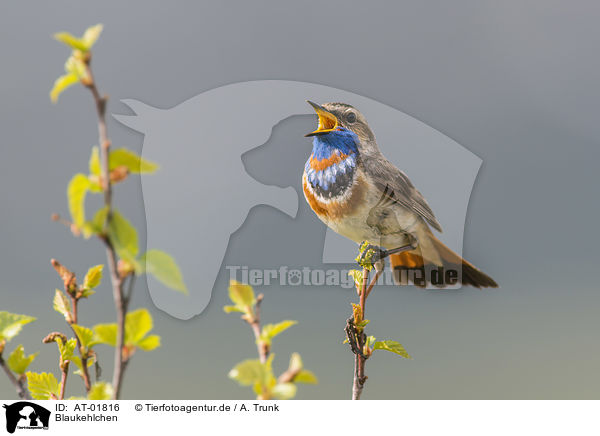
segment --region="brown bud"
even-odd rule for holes
[[[79,227],[78,227],[74,224],[70,224],[69,229],[70,227],[70,230],[74,236],[79,237],[81,233]]]
[[[59,332],[53,332],[44,337],[42,341],[44,343],[49,343],[56,342],[56,339],[59,338],[61,339],[63,343],[66,343],[67,339],[66,335],[63,334]]]
[[[53,213],[51,216],[51,220],[54,221],[58,221],[60,220],[60,216],[56,213]]]
[[[55,259],[51,259],[51,263],[63,281],[65,290],[69,293],[71,293],[75,291],[77,287],[75,274],[62,265]]]
[[[134,272],[134,266],[126,260],[120,259],[118,262],[117,267],[118,273],[120,278],[123,279],[128,276]]]
[[[130,346],[124,345],[122,351],[122,357],[124,362],[127,362],[134,354],[136,350],[136,347],[134,346]]]
[[[90,87],[93,83],[92,79],[88,76],[87,75],[82,77],[81,76],[80,80],[83,86]]]
[[[117,183],[122,181],[126,179],[129,174],[129,171],[127,167],[123,165],[122,165],[113,169],[110,173],[110,179],[112,183]]]

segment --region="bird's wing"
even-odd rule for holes
[[[421,193],[417,190],[407,176],[392,164],[383,155],[378,156],[364,156],[362,160],[366,171],[375,185],[380,191],[384,200],[396,203],[414,212],[424,219],[434,228],[442,233],[442,229],[435,216],[432,210]]]

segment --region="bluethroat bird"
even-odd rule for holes
[[[320,105],[308,101],[318,115],[318,129],[304,136],[314,137],[312,153],[306,163],[303,176],[303,189],[307,202],[319,218],[334,231],[358,243],[368,241],[376,256],[375,261],[384,261],[384,257],[389,257],[395,279],[398,284],[413,284],[422,287],[431,285],[441,288],[451,285],[459,284],[477,287],[498,287],[497,283],[490,277],[443,244],[433,233],[430,227],[441,232],[441,227],[422,194],[417,190],[405,174],[388,161],[379,150],[375,137],[363,115],[351,105],[340,103],[328,103]]]

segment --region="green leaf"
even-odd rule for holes
[[[107,217],[108,212],[108,208],[105,206],[100,209],[96,212],[92,221],[87,221],[82,228],[82,232],[85,238],[89,238],[92,234],[100,234],[104,233],[104,229]]]
[[[285,320],[277,324],[267,324],[263,326],[262,331],[260,335],[259,341],[262,341],[271,344],[271,340],[276,336],[297,323],[297,321]]]
[[[318,380],[314,373],[308,370],[304,369],[303,369],[294,377],[293,382],[295,383],[314,384],[318,384]]]
[[[87,298],[94,294],[96,292],[90,289],[83,289],[81,293],[81,298]]]
[[[86,29],[81,39],[81,41],[88,51],[92,47],[98,39],[103,29],[103,24],[97,24]]]
[[[248,386],[257,383],[262,384],[267,377],[267,373],[268,371],[264,364],[257,359],[249,359],[251,360],[246,360],[238,364],[229,372],[228,377],[235,380],[243,386]]]
[[[368,241],[364,241],[362,245],[359,248],[359,254],[355,260],[361,266],[366,269],[370,270],[374,267],[373,260],[374,256],[376,252],[374,248],[369,248],[370,245]]]
[[[374,343],[373,349],[376,350],[380,349],[392,352],[401,356],[408,359],[412,359],[410,355],[409,355],[401,344],[395,341],[391,340],[386,340],[384,341],[379,341]]]
[[[375,343],[376,339],[375,337],[371,335],[372,336],[367,336],[365,344],[365,347],[370,348],[371,348],[371,344]]]
[[[68,32],[60,32],[55,34],[54,33],[54,38],[58,41],[63,43],[73,49],[78,50],[83,52],[87,51],[87,47],[81,39],[76,37]]]
[[[74,352],[77,346],[77,342],[75,338],[70,339],[65,342],[59,337],[57,337],[56,340],[59,350],[61,358],[63,362],[72,359]]]
[[[100,264],[89,269],[85,276],[84,281],[83,287],[86,289],[91,289],[96,288],[100,284],[102,277],[102,273],[104,265]]]
[[[159,347],[160,347],[161,343],[160,340],[160,336],[156,335],[150,335],[138,342],[137,347],[143,350],[144,351],[151,351]]]
[[[83,226],[85,222],[85,198],[90,186],[90,182],[87,176],[81,173],[77,173],[71,180],[68,186],[67,193],[70,213],[73,223],[79,228]]]
[[[363,271],[361,270],[349,270],[348,275],[352,277],[354,281],[357,290],[361,290],[363,281]]]
[[[91,388],[87,398],[89,400],[108,400],[112,399],[113,394],[113,390],[112,385],[106,382],[96,382]]]
[[[251,286],[232,280],[231,279],[229,289],[229,296],[231,301],[237,306],[241,309],[249,308],[253,307],[256,302],[254,292]]]
[[[95,215],[91,223],[92,228],[95,233],[99,233],[103,232],[107,217],[108,212],[108,208],[105,206],[98,210]]]
[[[141,308],[131,312],[126,315],[125,328],[125,345],[137,345],[153,327],[153,321],[148,309]]]
[[[288,371],[297,373],[292,381],[295,383],[318,384],[318,381],[315,375],[310,371],[303,369],[303,363],[300,354],[295,352],[291,356]]]
[[[86,66],[79,56],[71,55],[65,62],[64,68],[67,73],[75,75],[80,81],[89,79]]]
[[[295,372],[301,370],[303,367],[303,363],[300,354],[296,352],[293,352],[290,358],[289,367],[289,371],[291,371]]]
[[[253,386],[253,390],[256,394],[260,398],[266,399],[271,397],[271,391],[277,384],[277,379],[273,376],[272,372],[268,372],[265,376],[266,377],[264,381],[255,383]]]
[[[56,399],[59,397],[60,385],[55,377],[52,373],[41,373],[27,372],[26,374],[28,385],[28,389],[33,399],[40,400]]]
[[[150,274],[152,274],[155,278],[166,286],[170,288],[181,292],[187,295],[187,289],[180,270],[174,259],[169,255],[162,251],[154,249],[146,252],[142,257],[140,262],[145,265],[145,271]]]
[[[159,168],[158,164],[152,162],[144,159],[135,153],[125,148],[121,148],[119,149],[115,149],[110,152],[109,161],[109,169],[112,170],[120,166],[124,166],[128,169],[130,173],[140,173],[147,174],[155,172]]]
[[[79,78],[76,74],[68,73],[61,76],[56,79],[52,88],[50,92],[50,98],[53,103],[56,103],[61,93],[71,86],[79,82]]]
[[[150,314],[147,309],[143,308],[130,312],[126,315],[125,326],[125,339],[124,341],[126,346],[139,348],[145,351],[150,351],[160,346],[160,336],[156,335],[152,335],[146,336],[153,327],[153,322]],[[117,324],[100,324],[93,327],[94,335],[92,344],[98,343],[116,346],[117,328]]]
[[[94,336],[94,332],[92,329],[76,324],[72,324],[72,328],[79,339],[83,348],[87,349],[95,345]]]
[[[126,260],[134,262],[138,254],[138,237],[136,229],[132,226],[130,222],[125,218],[115,209],[112,212],[112,218],[110,221],[109,231],[110,239],[118,253],[120,257]]]
[[[70,310],[70,305],[67,296],[63,292],[56,288],[55,295],[53,301],[53,306],[54,310],[63,315],[66,321],[70,323],[72,318]]]
[[[82,361],[80,357],[75,355],[74,355],[70,361],[76,365],[78,369],[74,371],[74,374],[79,375],[83,377],[82,365]],[[88,368],[92,366],[94,364],[95,360],[95,355],[92,354],[87,360],[87,366]]]
[[[63,43],[74,50],[77,50],[85,53],[90,50],[97,40],[102,32],[103,26],[102,24],[98,24],[87,29],[86,30],[81,38],[76,37],[68,32],[59,32],[54,35],[55,39]]]
[[[272,389],[271,394],[277,399],[282,400],[286,400],[294,398],[297,392],[297,388],[295,384],[291,383],[279,383]]]
[[[94,342],[108,345],[112,346],[116,346],[117,328],[116,324],[99,324],[93,327],[94,335]]]
[[[23,326],[35,320],[36,318],[30,316],[11,313],[4,311],[0,311],[0,341],[4,340],[8,342],[9,341],[19,334]]]
[[[101,166],[99,154],[99,147],[95,145],[92,149],[92,151],[89,162],[89,171],[91,175],[100,176],[101,172]]]
[[[245,310],[237,306],[227,305],[223,307],[224,312],[229,313],[234,312],[238,312],[245,313]]]
[[[59,32],[54,35],[54,38],[75,50],[79,50],[83,52],[87,51],[88,49],[82,39],[76,37],[68,32]]]
[[[18,345],[9,356],[7,360],[7,364],[12,371],[19,375],[23,374],[39,353],[35,353],[28,356],[25,355],[24,348],[22,345]]]

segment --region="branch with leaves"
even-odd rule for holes
[[[353,314],[347,321],[344,329],[346,336],[344,343],[348,343],[352,352],[355,356],[352,390],[352,400],[359,400],[368,377],[365,374],[366,361],[370,358],[375,350],[387,350],[408,359],[412,359],[401,344],[392,340],[376,341],[375,336],[366,336],[365,327],[370,321],[365,318],[366,303],[367,299],[384,270],[385,263],[381,261],[373,263],[372,259],[375,253],[367,241],[360,246],[359,254],[356,259],[363,268],[362,270],[352,270],[348,273],[353,277],[359,298],[359,304],[352,303]],[[373,279],[369,281],[370,270],[376,269]]]
[[[22,344],[16,347],[5,362],[0,351],[0,362],[20,397],[28,399],[65,399],[68,375],[73,366],[77,369],[72,374],[80,376],[83,382],[87,399],[105,400],[114,398],[114,390],[111,384],[99,380],[99,359],[95,346],[102,344],[115,347],[118,328],[116,323],[110,324],[99,324],[91,328],[78,324],[77,308],[81,300],[90,298],[101,283],[102,275],[102,265],[90,268],[85,276],[82,284],[78,285],[75,274],[54,259],[52,263],[64,284],[64,292],[56,288],[53,301],[53,308],[62,315],[73,333],[73,337],[69,338],[63,333],[56,331],[49,334],[41,341],[45,343],[57,343],[59,355],[58,366],[60,373],[60,382],[52,372],[35,372],[26,371],[38,353],[26,356]],[[126,314],[126,334],[124,342],[124,353],[127,363],[137,350],[150,351],[160,347],[160,337],[150,333],[153,323],[150,313],[145,309],[139,309]],[[13,338],[20,332],[23,325],[35,320],[30,316],[0,312],[0,343],[3,352],[7,342]],[[96,376],[93,384],[88,370],[94,365],[96,368]],[[67,399],[83,399],[71,396]]]
[[[86,240],[95,237],[104,245],[110,275],[116,314],[116,324],[100,324],[90,329],[80,324],[79,305],[81,301],[90,297],[101,282],[104,265],[98,265],[89,269],[82,283],[78,284],[74,273],[54,259],[51,263],[63,281],[63,290],[55,290],[53,302],[54,309],[63,315],[72,333],[72,339],[59,332],[50,333],[43,341],[57,343],[59,350],[60,383],[52,372],[25,372],[38,353],[26,357],[22,345],[18,346],[5,362],[2,356],[6,343],[18,333],[23,325],[35,318],[0,311],[0,363],[20,398],[51,399],[64,399],[69,373],[73,366],[77,368],[74,374],[80,374],[88,399],[116,399],[120,397],[125,369],[136,350],[150,351],[160,346],[160,336],[148,334],[153,326],[152,318],[146,308],[128,312],[136,277],[148,273],[169,288],[187,294],[187,289],[178,266],[171,256],[159,250],[151,249],[140,255],[137,230],[114,206],[112,193],[114,186],[127,180],[131,174],[150,174],[157,171],[158,165],[125,148],[112,149],[107,129],[106,112],[108,97],[100,93],[91,67],[92,49],[104,28],[100,24],[88,28],[80,39],[66,32],[57,33],[54,37],[72,50],[65,64],[65,74],[56,80],[50,94],[51,101],[56,102],[63,91],[78,83],[91,92],[97,115],[99,146],[92,147],[88,174],[80,173],[74,175],[68,185],[67,192],[70,220],[54,214],[52,219],[66,225],[76,237],[83,236]],[[111,384],[99,380],[99,359],[94,347],[102,343],[114,347],[114,371]],[[87,194],[101,194],[105,203],[89,221],[86,217],[85,202]],[[89,368],[96,365],[96,382],[92,383]]]
[[[277,378],[274,376],[272,364],[275,355],[271,353],[272,339],[298,322],[286,320],[276,324],[267,324],[261,327],[261,317],[260,308],[264,297],[263,293],[256,296],[252,287],[232,280],[229,289],[229,297],[233,305],[224,306],[225,313],[238,312],[242,313],[241,318],[251,327],[257,348],[259,359],[251,359],[238,363],[229,373],[229,377],[243,386],[252,386],[257,398],[262,400],[275,399],[290,399],[295,397],[298,383],[317,384],[318,380],[311,371],[304,369],[302,359],[298,353],[293,353],[287,370]]]
[[[28,356],[25,353],[23,345],[18,345],[12,352],[6,361],[3,356],[7,343],[17,336],[25,325],[35,320],[35,318],[30,316],[10,313],[5,311],[0,311],[0,365],[13,385],[19,397],[23,399],[32,399],[26,389],[26,378],[25,373],[28,367],[34,360],[39,353],[35,353]]]
[[[177,291],[188,293],[180,271],[174,260],[167,254],[158,250],[151,250],[140,256],[139,251],[137,231],[131,224],[112,204],[113,185],[125,181],[130,174],[147,174],[155,172],[158,168],[156,164],[143,159],[131,151],[124,148],[111,150],[111,142],[108,136],[106,120],[106,109],[108,97],[100,94],[91,66],[92,54],[90,50],[98,38],[102,30],[102,25],[89,27],[80,39],[68,33],[59,33],[54,36],[73,50],[65,65],[66,74],[57,79],[50,95],[53,102],[69,86],[80,83],[90,91],[95,104],[98,121],[99,147],[93,147],[89,165],[89,176],[82,173],[74,175],[68,187],[69,207],[72,220],[69,226],[76,237],[80,234],[87,238],[93,235],[99,238],[105,246],[113,291],[117,322],[113,381],[114,397],[119,399],[125,370],[129,357],[126,345],[126,327],[127,313],[136,276],[148,272],[152,273],[159,281]],[[85,221],[85,198],[88,192],[102,194],[104,199],[104,207],[97,211],[92,221]]]

